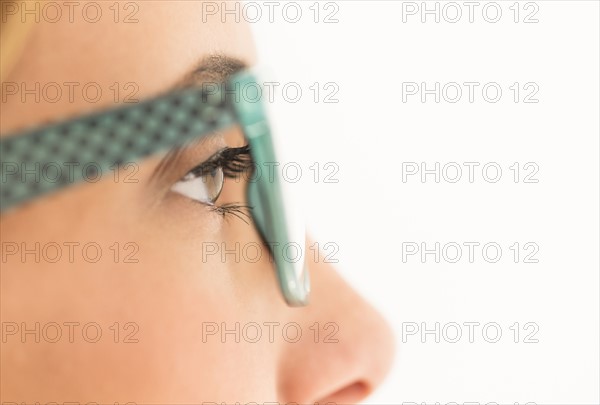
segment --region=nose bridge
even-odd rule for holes
[[[308,307],[297,310],[294,314],[295,322],[306,326],[304,331],[308,336],[297,345],[288,345],[282,349],[278,387],[279,399],[286,402],[308,403],[321,402],[351,403],[359,401],[368,395],[384,378],[390,368],[394,352],[394,340],[391,330],[379,313],[356,293],[328,264],[310,262],[310,267],[313,289]]]

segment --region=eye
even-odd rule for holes
[[[253,171],[253,162],[251,158],[249,147],[247,145],[239,148],[225,148],[216,153],[206,161],[192,169],[182,178],[170,188],[175,192],[195,201],[208,205],[214,206],[223,188],[225,178],[237,178],[245,173]]]
[[[171,190],[191,199],[207,205],[213,205],[218,198],[223,188],[224,178],[223,168],[220,166],[213,166],[209,169],[203,168],[199,170],[193,170],[188,173],[179,181],[172,186]]]

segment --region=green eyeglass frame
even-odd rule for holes
[[[204,137],[216,131],[239,124],[248,143],[254,164],[260,167],[276,161],[273,141],[261,97],[250,100],[247,89],[260,86],[253,74],[246,71],[234,75],[221,85],[212,84],[178,90],[150,100],[6,136],[0,139],[0,212],[5,213],[22,203],[83,181],[84,171],[74,170],[67,176],[63,173],[55,179],[49,179],[44,176],[23,176],[21,172],[32,164],[39,168],[50,164],[79,165],[93,164],[104,172],[128,162],[133,162]],[[310,279],[303,254],[297,260],[290,260],[285,251],[290,244],[295,242],[290,234],[288,213],[285,208],[280,177],[275,172],[275,176],[262,176],[248,182],[247,198],[253,220],[272,257],[283,297],[290,306],[306,306],[310,292]],[[304,240],[296,241],[304,251]]]

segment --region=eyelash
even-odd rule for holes
[[[221,167],[226,178],[237,178],[240,174],[248,171],[253,168],[253,163],[250,152],[250,149],[248,145],[237,148],[225,148],[215,154],[207,161],[190,170],[187,175],[193,175],[198,177],[210,172]]]
[[[222,168],[224,177],[232,179],[238,178],[242,174],[252,172],[254,165],[250,152],[250,148],[247,144],[246,146],[235,148],[227,148],[223,149],[214,155],[209,161],[205,162],[189,171],[188,173],[198,177],[210,172],[218,168]],[[247,223],[250,218],[248,211],[252,209],[250,206],[237,203],[226,203],[228,204],[217,205],[217,204],[210,206],[213,211],[220,214],[224,217],[231,215]]]
[[[247,145],[239,148],[228,148],[224,149],[218,153],[218,163],[223,170],[224,175],[228,178],[237,178],[240,174],[248,172],[253,169],[253,163],[250,151],[250,147]]]

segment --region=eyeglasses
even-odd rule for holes
[[[41,168],[47,165],[85,165],[91,163],[103,171],[144,158],[207,136],[215,131],[239,124],[248,143],[254,164],[258,166],[275,161],[275,151],[264,107],[259,97],[252,99],[246,95],[249,88],[258,87],[256,78],[250,72],[240,72],[220,85],[185,88],[151,100],[83,117],[4,137],[0,140],[1,183],[0,198],[0,212],[4,212],[42,195],[59,190],[82,181],[86,172],[77,170],[71,171],[68,176],[63,173],[54,180],[41,175],[33,181],[27,181],[32,176],[22,176],[21,169],[31,162]],[[262,176],[248,182],[247,198],[253,220],[274,261],[281,291],[288,305],[297,306],[306,305],[310,291],[309,274],[302,254],[295,260],[290,260],[285,251],[294,240],[291,235],[289,212],[285,209],[280,177],[276,176]],[[299,240],[300,246],[304,249],[304,240]]]

